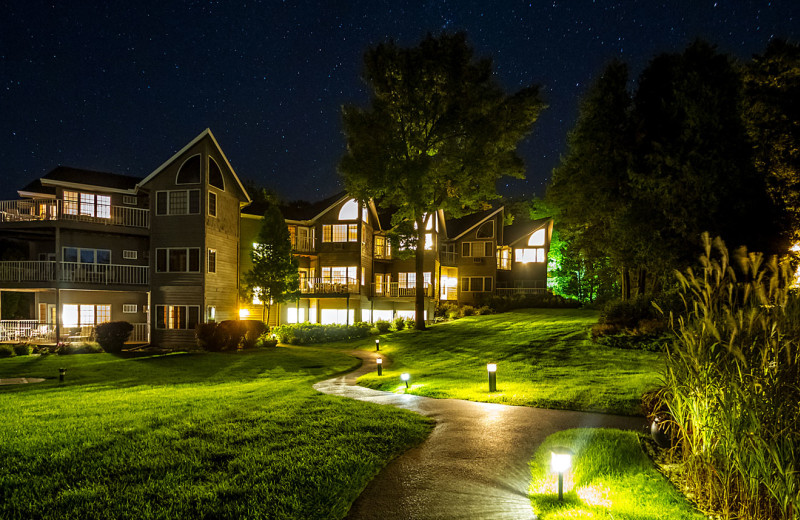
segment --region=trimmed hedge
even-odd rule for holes
[[[13,357],[15,354],[13,347],[9,344],[0,344],[0,358],[11,357]]]
[[[113,321],[97,325],[95,332],[95,339],[104,351],[111,353],[117,353],[121,352],[124,345],[134,328],[131,323],[124,321]]]
[[[198,347],[204,350],[216,352],[255,348],[259,340],[269,329],[264,322],[257,320],[226,320],[219,323],[199,323],[196,328],[196,336]]]
[[[488,306],[493,312],[500,313],[520,308],[577,308],[581,307],[581,303],[577,300],[572,299],[546,292],[541,294],[528,294],[530,295],[517,294],[506,296],[493,296],[481,299],[479,303],[483,306]]]
[[[299,324],[283,325],[275,328],[273,331],[282,343],[301,345],[331,342],[369,337],[372,327],[369,323],[363,322],[359,322],[352,325],[342,325],[328,324],[328,325],[305,323]]]

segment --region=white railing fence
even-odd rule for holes
[[[372,283],[373,296],[398,298],[396,297],[414,297],[416,294],[416,287],[410,286],[405,286],[401,287],[399,282]],[[424,286],[424,293],[426,297],[432,296],[433,285],[425,283]]]
[[[42,221],[47,220],[63,220],[100,223],[98,224],[143,228],[149,228],[149,209],[111,205],[92,209],[103,213],[91,215],[82,214],[79,207],[71,207],[67,211],[63,211],[63,201],[54,199],[21,199],[15,200],[0,201],[0,222]]]
[[[41,323],[36,320],[1,320],[0,325],[0,342],[56,343],[55,324]],[[89,341],[94,337],[95,326],[87,326],[73,327],[61,326],[61,341],[74,343],[78,342]],[[131,323],[134,327],[126,343],[148,343],[150,339],[150,327],[148,323]]]
[[[300,291],[305,294],[311,293],[320,294],[335,294],[339,293],[346,294],[359,294],[359,285],[358,280],[352,278],[336,277],[330,278],[314,278],[301,280]]]
[[[114,264],[92,264],[72,262],[62,262],[61,271],[61,281],[82,283],[119,284],[145,285],[149,283],[149,266]]]
[[[55,281],[55,261],[0,261],[0,282],[30,282]]]

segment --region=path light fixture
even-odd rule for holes
[[[487,367],[489,386],[489,392],[496,392],[496,379],[497,363],[488,363]]]
[[[553,447],[551,450],[551,471],[552,471],[558,474],[558,490],[559,500],[563,502],[563,478],[564,472],[568,471],[571,468],[573,452],[569,449],[565,447]]]
[[[405,382],[406,389],[410,388],[409,387],[408,382],[410,378],[410,374],[408,373],[402,373],[400,377],[401,377],[401,380]]]
[[[65,380],[65,376],[67,369],[65,368],[59,368],[59,381],[62,382]]]
[[[376,339],[375,341],[376,351],[379,351],[380,349],[380,339]]]
[[[377,368],[377,372],[378,376],[382,376],[382,358],[378,357],[376,360]]]

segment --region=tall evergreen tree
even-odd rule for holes
[[[271,305],[297,299],[299,286],[298,262],[292,253],[292,246],[288,229],[280,210],[275,204],[269,204],[264,214],[256,243],[250,253],[252,268],[244,273],[242,281],[242,297],[248,301],[255,297],[262,302],[262,320],[269,324]]]
[[[455,217],[475,211],[497,196],[495,182],[503,176],[523,177],[523,162],[516,152],[518,142],[528,133],[543,107],[538,87],[529,87],[507,96],[493,77],[491,60],[475,58],[464,34],[429,36],[416,47],[402,49],[391,42],[377,45],[365,53],[364,78],[371,92],[369,107],[346,106],[343,110],[344,131],[347,138],[347,151],[338,166],[348,191],[361,200],[372,198],[394,208],[391,224],[412,223],[416,234],[416,327],[424,330],[424,278],[423,274],[425,218],[442,208]]]

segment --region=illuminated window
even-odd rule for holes
[[[224,180],[219,166],[213,158],[209,157],[208,178],[208,183],[212,186],[224,191]]]
[[[358,238],[358,224],[337,224],[335,225],[323,225],[323,242],[357,242]]]
[[[532,234],[528,241],[529,246],[545,246],[545,229],[539,229]]]
[[[172,305],[156,305],[156,328],[163,329],[194,330],[199,320],[200,306]]]
[[[541,263],[545,262],[545,248],[515,248],[514,260],[518,263]]]
[[[358,217],[359,211],[358,202],[354,199],[349,199],[341,208],[338,216],[339,220],[356,220]]]
[[[64,191],[63,195],[64,199],[64,205],[63,210],[65,214],[70,215],[78,215],[79,207],[79,192]]]
[[[193,156],[186,160],[180,168],[177,174],[175,184],[196,184],[200,182],[201,157],[199,154]]]
[[[111,306],[107,304],[98,305],[74,304],[66,304],[62,306],[62,326],[67,327],[94,326],[93,325],[107,322],[111,320]]]
[[[96,305],[96,323],[98,324],[105,323],[111,321],[111,305]]]
[[[365,206],[363,209],[362,207],[362,219],[366,224],[368,221],[368,210]]]
[[[398,284],[399,288],[404,289],[409,289],[416,288],[416,272],[402,272],[398,274]],[[424,272],[423,275],[424,276],[423,281],[425,289],[430,286],[431,280],[431,272]]]
[[[425,236],[425,245],[424,249],[427,250],[433,250],[434,246],[433,234],[431,233],[426,233]]]
[[[95,216],[95,198],[94,194],[80,193],[80,215],[91,216]]]
[[[96,216],[100,218],[111,218],[111,209],[110,211],[111,204],[111,200],[110,196],[100,195],[96,195]]]
[[[209,322],[214,322],[216,318],[216,307],[214,306],[207,306],[207,310],[206,321]]]
[[[353,283],[357,280],[357,266],[337,266],[335,267],[323,267],[321,271],[322,277],[322,282],[327,283],[336,283],[338,284]]]
[[[208,251],[208,255],[207,264],[209,273],[216,273],[216,255],[217,253],[215,249],[210,249],[209,247]]]

